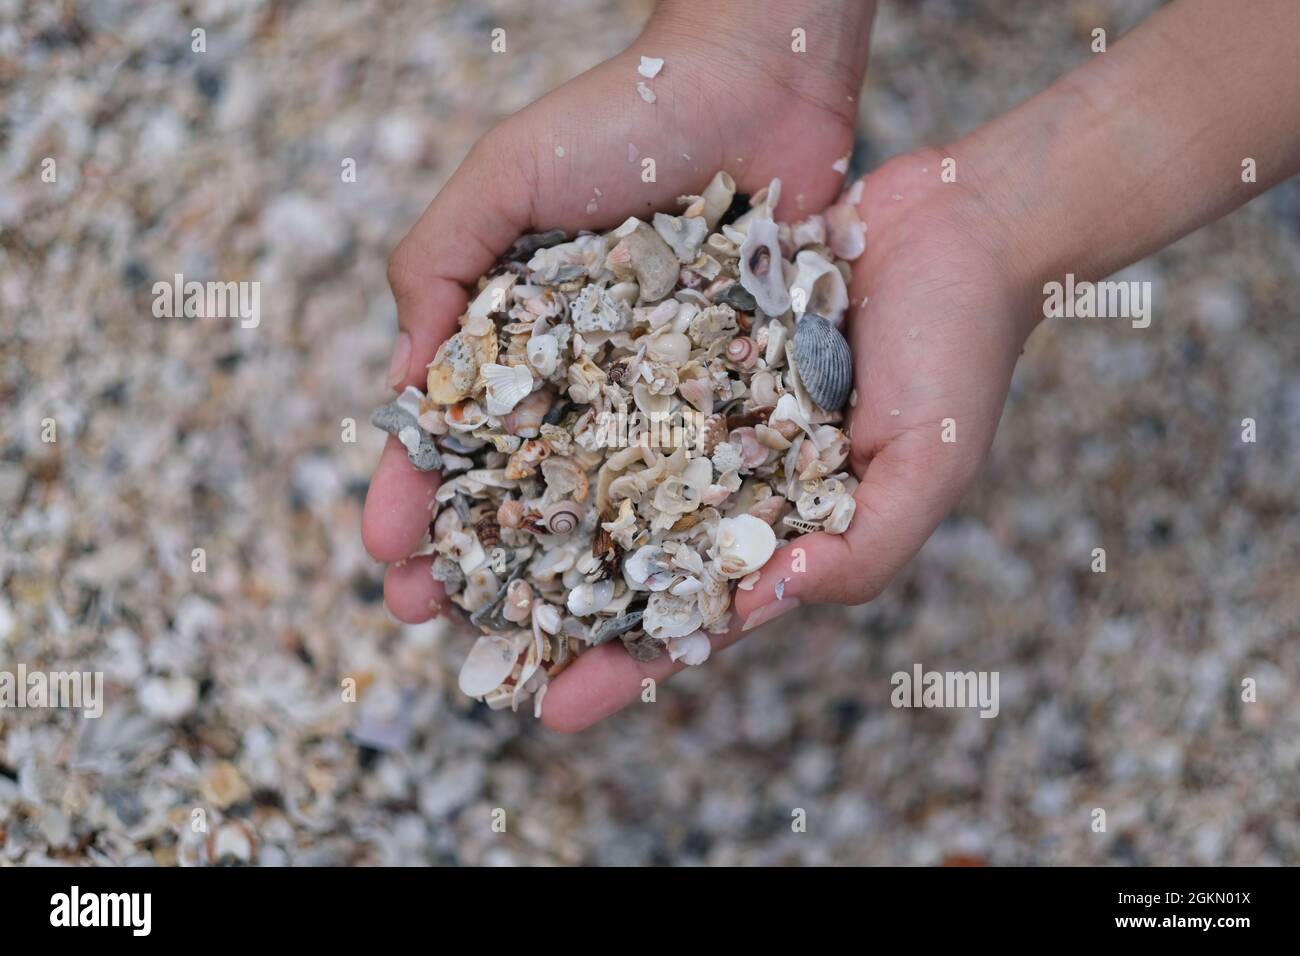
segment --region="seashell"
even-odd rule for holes
[[[711,380],[706,378],[694,378],[681,383],[678,390],[683,399],[690,403],[693,408],[706,415],[712,415],[714,404],[714,389]]]
[[[734,180],[727,172],[720,170],[713,177],[702,193],[703,204],[702,215],[710,231],[717,229],[720,221],[731,205],[737,188]]]
[[[848,294],[844,279],[838,268],[816,252],[805,249],[796,255],[796,277],[790,288],[790,296],[793,310],[799,317],[810,312],[820,315],[838,327],[849,304]]]
[[[865,251],[867,227],[860,218],[855,207],[848,204],[841,203],[831,207],[825,212],[826,228],[830,247],[835,256],[850,262],[858,258]]]
[[[662,653],[665,646],[665,642],[657,640],[646,634],[638,634],[634,632],[623,635],[622,641],[628,653],[634,660],[644,663],[657,659]]]
[[[554,246],[565,241],[567,236],[564,230],[555,229],[548,231],[526,235],[521,237],[514,242],[503,257],[507,261],[518,261],[530,259],[538,250]]]
[[[479,428],[486,423],[488,418],[487,414],[477,402],[471,400],[457,403],[448,408],[445,415],[448,426],[453,430],[463,432],[469,432]]]
[[[543,388],[526,395],[508,415],[500,416],[501,429],[508,435],[524,438],[533,438],[539,435],[546,417],[553,406],[556,395],[548,388]]]
[[[807,312],[797,325],[794,340],[794,353],[798,366],[799,377],[811,400],[826,411],[838,411],[844,407],[852,387],[853,372],[851,351],[844,337],[830,322],[818,315]]]
[[[790,298],[784,275],[784,266],[778,239],[779,231],[777,225],[770,219],[755,219],[750,224],[748,233],[740,250],[740,281],[744,288],[753,295],[758,309],[770,316],[782,316],[790,307]]]
[[[698,630],[704,622],[696,601],[693,597],[680,597],[663,591],[650,594],[642,621],[646,634],[657,640],[664,641],[689,634]]]
[[[788,331],[783,323],[774,321],[768,324],[764,330],[766,334],[764,347],[765,351],[764,359],[770,368],[779,368],[783,361],[786,343],[788,339]]]
[[[711,229],[703,218],[691,218],[670,216],[663,213],[656,213],[653,218],[653,227],[655,231],[673,251],[680,263],[691,263],[699,256],[701,247]]]
[[[570,591],[567,598],[567,607],[571,614],[581,617],[598,613],[610,604],[614,597],[615,583],[611,580],[604,580],[591,583],[585,582]]]
[[[470,319],[487,319],[491,314],[504,313],[508,307],[511,290],[518,280],[518,276],[510,272],[505,272],[489,281],[470,304],[467,313]],[[475,333],[481,335],[487,331],[487,327],[479,326]],[[466,322],[466,328],[470,327],[470,323]]]
[[[776,538],[772,528],[762,519],[749,514],[744,514],[720,520],[717,535],[717,556],[715,562],[718,573],[727,578],[739,578],[763,567],[775,551]]]
[[[534,382],[531,371],[525,366],[508,366],[492,363],[482,366],[481,374],[486,386],[486,411],[491,416],[501,416],[509,413],[524,398],[532,392]]]
[[[562,497],[572,496],[577,502],[584,502],[589,494],[589,480],[585,469],[572,459],[551,457],[541,463],[541,470],[547,484],[548,493]]]
[[[622,565],[623,576],[630,587],[636,590],[660,591],[667,589],[672,583],[675,573],[671,570],[669,557],[660,545],[646,545],[629,554]]]
[[[549,534],[564,535],[574,533],[581,521],[582,510],[575,502],[564,500],[549,505],[544,509],[542,523]]]
[[[711,305],[693,316],[687,329],[691,340],[699,348],[706,348],[720,340],[725,340],[735,336],[738,330],[735,311],[729,305]]]
[[[513,499],[507,499],[498,506],[497,513],[497,519],[499,526],[503,528],[516,529],[521,527],[526,508],[522,501]]]
[[[692,344],[690,338],[683,333],[668,331],[648,337],[646,352],[647,358],[657,362],[667,362],[681,364],[686,362],[690,355]]]
[[[739,446],[742,459],[745,467],[752,470],[762,466],[767,460],[771,450],[759,440],[755,428],[746,426],[734,429],[730,433],[730,441]]]
[[[527,264],[532,281],[548,285],[561,284],[583,276],[594,280],[601,274],[608,250],[606,238],[599,235],[586,235],[574,240],[538,250]]]
[[[747,513],[759,518],[770,525],[774,525],[781,515],[786,506],[786,500],[783,496],[775,495],[770,496],[754,503],[749,506]]]
[[[712,476],[712,464],[707,458],[693,458],[681,474],[668,476],[656,487],[653,502],[655,507],[660,513],[668,515],[678,515],[693,511],[700,506],[702,495],[710,483]]]
[[[557,369],[559,354],[559,344],[557,339],[550,335],[535,335],[527,342],[526,353],[528,362],[543,379],[549,376]]]
[[[783,524],[792,528],[798,531],[802,534],[807,534],[817,532],[822,530],[824,526],[824,522],[805,520],[792,514],[786,515],[783,519]]]
[[[480,636],[472,647],[459,673],[458,683],[462,692],[471,697],[480,698],[499,687],[512,673],[519,656],[526,648],[530,634],[522,631],[512,635],[488,634]]]
[[[668,641],[668,652],[673,662],[680,662],[690,666],[697,666],[707,661],[711,652],[711,645],[708,635],[701,631],[679,637],[673,638]]]
[[[505,598],[502,606],[501,615],[506,621],[517,624],[527,621],[532,617],[533,597],[533,590],[527,581],[518,578],[507,585]]]
[[[839,499],[825,522],[824,530],[828,533],[835,534],[844,534],[848,529],[856,510],[856,499],[848,494]]]
[[[621,270],[635,274],[640,290],[640,303],[658,302],[672,292],[678,278],[679,264],[676,255],[650,225],[631,216],[619,227],[610,234],[618,243],[607,257],[606,264],[617,276]]]
[[[488,335],[476,336],[460,331],[450,337],[438,348],[433,362],[429,364],[426,383],[428,399],[441,405],[452,405],[470,396],[478,377],[481,366],[494,361],[499,350],[494,329]]]
[[[589,285],[585,287],[571,305],[571,322],[574,329],[584,333],[619,331],[628,327],[631,319],[631,313],[625,302],[614,296],[610,290]]]
[[[792,243],[797,250],[813,245],[824,245],[826,241],[826,227],[825,218],[819,214],[815,214],[792,226],[791,237]]]
[[[609,618],[601,621],[590,631],[589,642],[592,646],[601,644],[613,638],[629,632],[639,626],[643,617],[644,611],[635,611],[613,618]]]
[[[509,457],[505,471],[505,477],[514,480],[522,479],[535,474],[541,462],[550,455],[550,447],[543,441],[531,439],[522,443],[521,447]]]
[[[828,483],[812,482],[804,482],[805,488],[797,500],[796,504],[800,518],[811,521],[826,519],[844,495],[842,484],[836,482],[837,488]]]
[[[728,431],[725,415],[709,415],[699,430],[697,444],[698,450],[710,458],[719,444],[727,439]]]
[[[742,336],[734,339],[728,343],[725,353],[727,359],[743,369],[751,369],[758,359],[758,348],[756,343],[752,338]]]

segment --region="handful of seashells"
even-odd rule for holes
[[[850,262],[865,249],[865,226],[848,203],[790,225],[773,221],[781,181],[746,198],[726,172],[718,172],[700,196],[684,196],[681,215],[655,214],[650,223],[632,217],[608,234],[582,233],[570,241],[561,230],[524,236],[482,280],[457,333],[443,343],[428,370],[426,394],[410,388],[371,419],[402,442],[415,468],[443,472],[425,549],[434,555],[432,574],[480,632],[460,671],[460,689],[498,709],[532,697],[538,717],[549,680],[585,649],[618,639],[638,661],[666,654],[689,665],[709,657],[709,635],[727,632],[734,587],[751,588],[777,548],[804,533],[844,533],[854,515],[856,481],[845,467],[850,442],[838,426],[852,386],[851,352],[839,328],[849,304]]]

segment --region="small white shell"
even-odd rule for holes
[[[470,697],[479,698],[496,689],[510,676],[520,653],[524,650],[531,635],[525,632],[512,635],[488,634],[479,637],[471,649],[460,671],[458,682],[461,691]]]
[[[822,316],[835,325],[839,325],[849,304],[848,294],[843,276],[837,267],[815,251],[805,249],[796,255],[796,276],[790,287],[790,295],[793,311],[800,316],[806,313],[814,313]]]
[[[771,557],[776,547],[776,538],[773,529],[762,519],[746,514],[720,520],[717,535],[717,557],[715,562],[718,572],[728,578],[739,578],[762,568]]]
[[[526,348],[526,352],[529,363],[541,377],[546,378],[554,372],[558,364],[559,345],[557,339],[550,335],[536,335],[529,340]]]
[[[486,401],[487,411],[490,416],[501,416],[509,413],[524,398],[532,392],[533,382],[532,372],[525,366],[506,366],[493,363],[482,366],[481,374],[486,385]]]
[[[645,632],[653,638],[666,641],[670,639],[687,635],[699,629],[703,625],[703,620],[694,597],[679,597],[666,592],[657,592],[650,595],[642,622]]]
[[[711,645],[707,634],[700,631],[680,637],[673,638],[668,641],[668,650],[671,660],[682,662],[689,666],[697,666],[704,663],[710,657]]]
[[[569,592],[566,604],[570,613],[580,617],[595,614],[606,608],[613,600],[615,585],[613,581],[607,579],[592,583],[584,582]]]
[[[867,226],[859,218],[856,208],[847,204],[838,204],[831,207],[825,214],[829,244],[836,257],[852,262],[865,251]]]

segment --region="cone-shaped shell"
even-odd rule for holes
[[[794,352],[800,378],[810,398],[819,406],[829,411],[839,411],[846,403],[851,390],[853,373],[851,352],[842,334],[823,317],[808,312],[797,325],[794,340]]]

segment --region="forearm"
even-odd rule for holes
[[[1031,288],[1071,272],[1080,280],[1106,276],[1225,213],[1300,170],[1300,72],[1295,45],[1300,33],[1300,5],[1293,0],[1257,0],[1247,5],[1210,0],[1182,0],[1160,10],[1134,32],[1039,95],[952,145],[946,152],[958,160],[958,180],[986,198],[1010,241],[1008,251]],[[1243,181],[1243,160],[1255,161],[1255,181]]]
[[[853,117],[866,68],[875,0],[659,0],[642,36],[697,48],[723,67],[758,65],[815,104]]]

